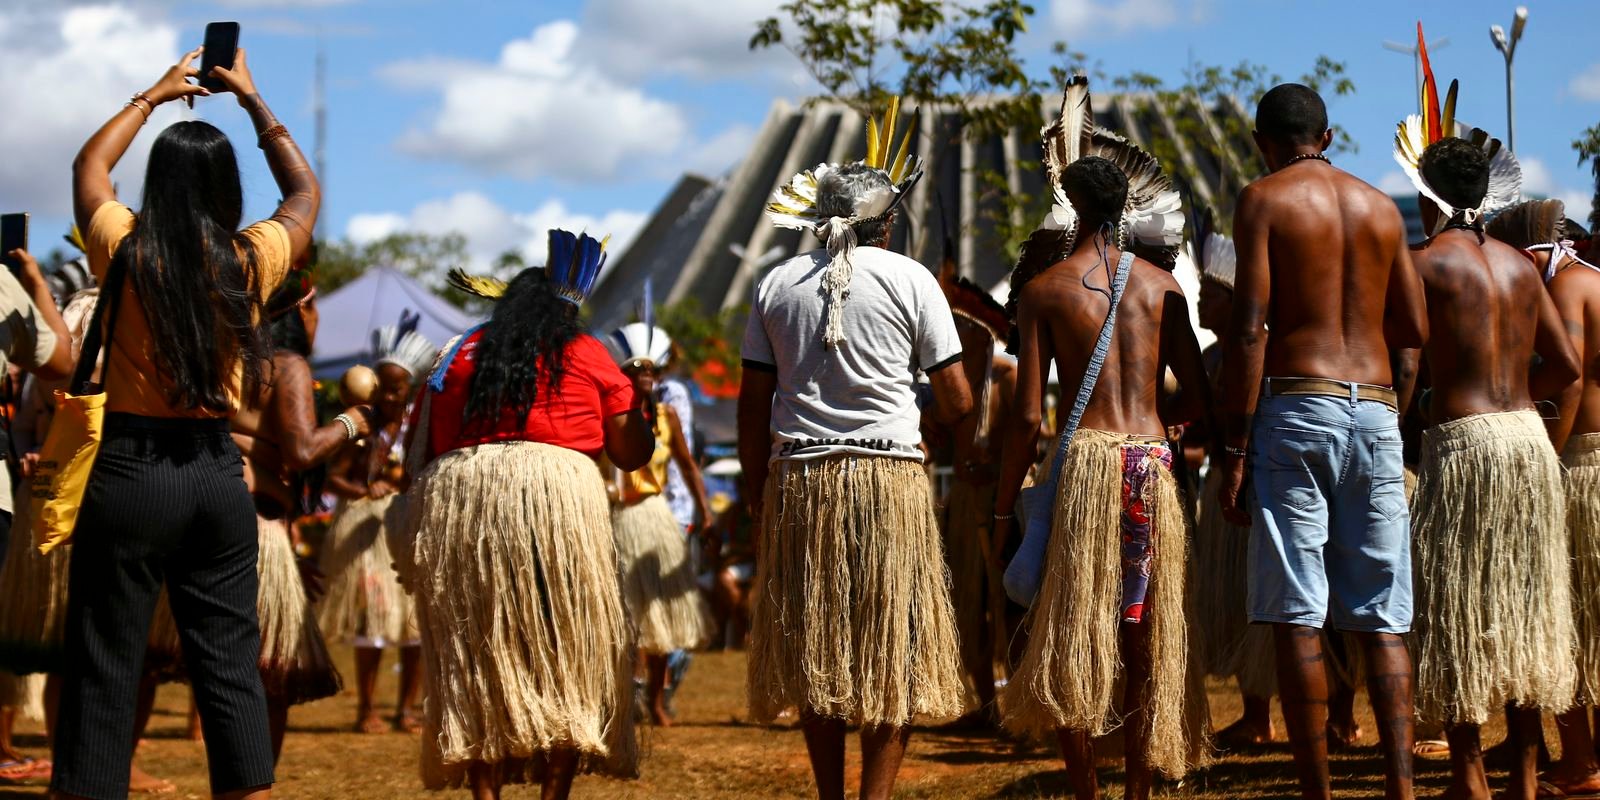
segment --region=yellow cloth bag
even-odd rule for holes
[[[69,391],[55,390],[55,411],[43,444],[30,492],[32,530],[35,546],[42,555],[71,540],[104,433],[106,395],[102,387],[91,381],[102,350],[102,319],[109,313],[108,329],[114,331],[121,292],[124,267],[113,261],[101,299],[110,301],[97,308],[79,354]],[[108,361],[111,347],[105,346]]]

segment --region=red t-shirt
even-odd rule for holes
[[[485,443],[518,440],[557,445],[597,458],[604,449],[604,420],[627,412],[634,403],[633,388],[599,340],[583,333],[570,343],[564,354],[562,379],[557,393],[549,390],[542,364],[536,400],[524,424],[507,408],[493,427],[475,423],[470,431],[464,431],[462,421],[481,332],[474,332],[464,341],[446,373],[442,392],[432,394],[429,427],[429,458],[457,449]]]

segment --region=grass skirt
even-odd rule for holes
[[[624,615],[606,490],[595,462],[574,450],[520,441],[463,448],[444,454],[420,473],[412,490],[405,528],[411,542],[397,550],[411,555],[402,565],[421,620],[426,693],[422,770],[428,788],[459,787],[471,760],[502,764],[510,782],[541,780],[544,754],[559,747],[580,752],[580,770],[637,776],[637,749],[632,718],[634,649]]]
[[[614,538],[617,552],[623,601],[639,647],[649,654],[666,654],[678,649],[693,650],[709,641],[714,623],[709,605],[701,592],[689,553],[684,531],[661,496],[654,495],[634,504],[614,506],[612,517]]]
[[[71,544],[63,545],[42,556],[34,546],[31,529],[29,481],[21,481],[17,495],[11,535],[5,562],[0,568],[0,669],[19,675],[58,672],[62,665],[63,632],[67,605]]]
[[[310,605],[289,537],[287,520],[269,520],[258,515],[259,554],[258,559],[259,592],[257,608],[262,645],[259,666],[266,694],[292,706],[338,694],[342,685],[340,676],[330,657],[315,615]]]
[[[856,720],[867,726],[904,726],[915,717],[950,719],[963,711],[964,684],[958,661],[959,647],[937,520],[926,475],[917,461],[888,457],[847,455],[775,463],[765,489],[748,666],[749,708],[754,719],[768,723],[789,707],[821,716]]]
[[[399,522],[405,507],[398,494],[380,499],[344,500],[340,502],[321,549],[320,568],[327,581],[327,593],[319,603],[318,620],[324,636],[333,641],[354,642],[359,646],[382,647],[415,643],[419,635],[412,600],[400,586],[384,531]]]
[[[1190,561],[1189,587],[1195,612],[1193,628],[1198,638],[1194,645],[1209,675],[1237,679],[1241,692],[1253,697],[1270,697],[1277,692],[1272,626],[1249,624],[1247,603],[1249,529],[1235,526],[1223,518],[1217,494],[1221,479],[1221,469],[1213,468],[1207,476],[1199,497],[1194,553]]]
[[[1474,415],[1438,425],[1424,432],[1419,481],[1413,504],[1416,599],[1415,647],[1417,666],[1416,707],[1419,720],[1449,724],[1484,722],[1507,702],[1558,712],[1570,707],[1574,699],[1576,642],[1571,584],[1570,549],[1560,465],[1538,414],[1527,411]]]
[[[1600,704],[1600,432],[1571,436],[1561,457],[1566,468],[1567,518],[1571,538],[1573,573],[1572,581],[1578,643],[1577,659],[1578,667],[1576,704],[1588,706]]]
[[[951,597],[959,640],[960,658],[967,671],[973,673],[995,657],[994,634],[989,617],[990,603],[987,565],[980,538],[991,525],[996,484],[976,485],[959,479],[952,481],[944,510],[943,539],[946,561],[951,577]],[[1004,627],[1004,619],[993,625]]]
[[[1043,584],[1027,619],[1029,640],[1023,657],[1002,698],[1007,728],[1040,737],[1066,727],[1102,736],[1118,724],[1122,661],[1119,644],[1122,588],[1123,435],[1090,429],[1077,430],[1060,475]],[[1190,659],[1185,584],[1188,541],[1184,507],[1171,471],[1160,467],[1145,499],[1152,522],[1156,552],[1146,608],[1151,679],[1145,695],[1148,755],[1152,768],[1177,778],[1204,761],[1209,723],[1201,664]]]

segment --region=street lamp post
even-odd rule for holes
[[[1526,6],[1519,6],[1516,10],[1509,38],[1504,28],[1497,24],[1490,27],[1491,39],[1504,58],[1506,75],[1507,129],[1506,143],[1508,148],[1514,152],[1514,94],[1513,59],[1517,44],[1521,37],[1527,20],[1528,10]]]
[[[1419,47],[1414,44],[1404,44],[1386,40],[1383,45],[1386,49],[1412,57],[1414,65],[1415,94],[1420,97],[1421,90],[1422,72]],[[1429,52],[1436,52],[1448,45],[1451,40],[1447,37],[1441,37],[1427,44]]]

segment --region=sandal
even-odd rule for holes
[[[1447,741],[1439,739],[1416,740],[1413,747],[1413,756],[1427,758],[1443,758],[1448,756],[1450,752],[1450,747]]]
[[[1539,780],[1536,793],[1536,798],[1566,798],[1570,800],[1600,800],[1600,790],[1588,789],[1578,789],[1564,788],[1551,780]]]

